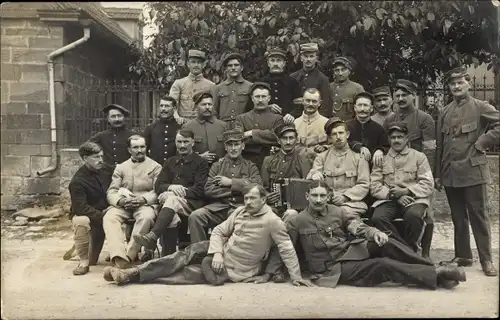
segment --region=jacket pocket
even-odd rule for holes
[[[462,125],[461,128],[461,130],[463,134],[467,134],[467,141],[473,143],[475,143],[477,140],[477,128],[478,130],[477,122],[470,122],[472,123]]]
[[[486,165],[487,163],[487,159],[485,154],[481,154],[479,155],[470,157],[471,165],[473,166]]]
[[[249,96],[249,91],[247,90],[242,90],[237,92],[236,98],[238,102],[246,102],[248,100]]]
[[[346,170],[345,175],[348,178],[352,178],[357,176],[358,175],[356,171],[347,171]]]
[[[230,94],[226,91],[219,91],[218,94],[219,97],[228,97],[229,95]]]
[[[418,169],[417,166],[415,166],[411,165],[413,166],[404,167],[403,169],[405,176],[406,179],[409,179],[406,181],[416,181],[417,177],[417,173]]]
[[[301,242],[304,247],[304,251],[313,251],[313,249],[320,249],[320,250],[325,248],[325,245],[322,239],[318,229],[315,229],[311,228],[309,229],[304,229],[299,231],[300,237],[302,240]],[[309,250],[306,248],[310,248]]]

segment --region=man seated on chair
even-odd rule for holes
[[[267,193],[263,186],[255,184],[244,185],[241,192],[244,196],[244,206],[240,206],[223,222],[214,228],[210,241],[205,241],[192,244],[185,249],[165,257],[149,261],[135,268],[123,270],[118,268],[108,267],[104,269],[104,278],[108,281],[113,281],[119,285],[131,282],[146,283],[162,277],[163,283],[174,284],[188,284],[209,283],[213,285],[223,285],[226,281],[262,283],[266,276],[260,275],[271,248],[274,243],[291,276],[292,283],[297,286],[302,285],[311,286],[310,282],[302,279],[298,259],[283,222],[266,203]]]
[[[158,195],[158,200],[162,206],[154,225],[150,232],[146,234],[137,234],[133,236],[136,242],[149,249],[155,249],[158,238],[162,237],[162,251],[161,256],[165,256],[175,252],[177,243],[178,233],[177,225],[180,221],[178,214],[187,218],[192,211],[201,207],[205,204],[204,197],[204,187],[208,176],[209,166],[208,161],[203,158],[199,155],[193,152],[194,140],[194,133],[188,129],[180,129],[177,133],[175,140],[177,151],[177,155],[168,159],[164,165],[155,184],[155,191]]]
[[[333,145],[327,150],[316,157],[314,161],[313,166],[307,177],[308,179],[325,181],[328,186],[333,189],[334,193],[330,203],[344,208],[350,213],[359,216],[365,213],[367,209],[367,205],[363,200],[369,194],[370,175],[368,162],[363,157],[360,153],[355,153],[349,146],[348,142],[349,132],[346,123],[339,118],[333,117],[324,126],[325,131],[330,137]]]
[[[327,204],[327,200],[331,195],[331,190],[325,182],[321,181],[312,182],[306,195],[309,203],[306,209],[287,222],[287,229],[293,244],[301,243],[311,275],[310,279],[318,286],[334,288],[337,284],[364,287],[371,287],[389,281],[409,286],[414,285],[433,290],[439,287],[450,289],[467,280],[463,267],[445,266],[435,267],[430,261],[421,257],[404,244],[375,228],[364,224],[359,217],[348,212],[345,208]],[[268,280],[282,265],[278,253],[273,249],[262,280]]]
[[[408,128],[405,122],[394,122],[388,126],[388,132],[391,148],[384,158],[381,166],[375,164],[372,171],[370,189],[372,195],[376,200],[373,205],[374,209],[372,221],[375,226],[382,231],[388,232],[398,241],[408,244],[416,253],[424,226],[424,217],[433,192],[434,182],[432,173],[429,163],[425,154],[408,147]],[[403,217],[405,228],[405,234],[401,236],[393,222],[396,217]]]
[[[214,163],[210,169],[207,181],[205,185],[205,196],[209,202],[209,204],[192,212],[188,219],[188,224],[190,232],[191,244],[202,241],[207,240],[207,236],[206,229],[214,227],[226,220],[227,218],[236,207],[243,205],[243,196],[242,191],[244,186],[253,183],[261,184],[262,182],[259,172],[255,164],[249,160],[242,158],[241,154],[246,145],[243,142],[244,136],[243,131],[237,128],[224,132],[224,136],[226,156]]]
[[[132,135],[127,142],[130,158],[116,167],[113,174],[111,183],[107,193],[107,198],[110,205],[104,217],[103,222],[104,229],[108,243],[111,261],[115,265],[120,268],[127,268],[136,258],[142,246],[133,239],[134,234],[143,234],[149,232],[154,224],[158,200],[154,188],[154,184],[162,168],[160,164],[146,156],[146,139],[139,135]],[[132,218],[136,220],[132,232],[132,238],[127,245],[122,241],[125,237],[121,225],[127,220]],[[150,258],[153,252],[149,252],[142,260]]]
[[[107,170],[103,170],[103,151],[100,145],[93,142],[85,142],[79,148],[79,154],[85,163],[78,170],[73,177],[68,187],[71,199],[71,208],[70,215],[74,228],[74,245],[76,253],[80,260],[79,264],[73,271],[73,275],[82,275],[89,272],[89,266],[96,264],[104,242],[105,237],[103,227],[103,221],[104,211],[108,206],[108,202],[106,198],[106,192],[109,185],[111,177]]]

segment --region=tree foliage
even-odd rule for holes
[[[421,86],[426,86],[443,72],[460,64],[475,65],[486,63],[495,70],[500,70],[498,55],[498,31],[497,12],[499,1],[456,1],[433,1],[321,1],[297,2],[287,1],[253,2],[153,2],[148,4],[150,17],[159,28],[149,48],[144,49],[136,63],[129,68],[143,79],[154,82],[163,87],[168,87],[174,79],[172,69],[185,63],[188,49],[199,48],[208,52],[208,61],[205,73],[208,78],[218,82],[224,77],[221,62],[224,54],[231,51],[238,51],[246,57],[244,75],[251,81],[265,74],[267,67],[264,56],[266,49],[277,45],[288,52],[288,73],[301,68],[299,43],[318,42],[320,49],[320,69],[327,75],[332,75],[332,60],[339,55],[349,56],[354,62],[353,78],[369,89],[390,83],[401,77],[415,81]]]

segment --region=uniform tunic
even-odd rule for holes
[[[282,150],[272,155],[265,157],[262,167],[261,174],[264,187],[269,190],[274,180],[284,178],[300,178],[305,179],[311,168],[311,165],[307,158],[295,149],[287,155]]]
[[[359,122],[356,118],[351,120],[346,123],[350,133],[348,140],[352,142],[360,142],[364,147],[368,148],[372,155],[376,150],[380,150],[386,154],[390,147],[387,134],[383,127],[379,124],[371,119],[364,123]]]
[[[102,147],[104,155],[103,160],[106,165],[110,168],[114,169],[115,166],[125,161],[130,158],[127,145],[127,140],[131,135],[137,134],[133,131],[128,129],[123,126],[119,128],[111,128],[107,130],[99,132],[90,138],[89,141],[94,142],[98,144]]]
[[[229,79],[229,78],[212,88],[212,92],[215,111],[218,118],[223,121],[228,122],[233,126],[236,116],[251,110],[251,103],[249,106],[248,102],[251,102],[250,95],[250,88],[252,83],[240,76],[237,80]]]
[[[322,103],[318,113],[326,117],[331,117],[332,113],[332,104],[331,95],[328,77],[316,67],[308,72],[304,69],[299,70],[291,74],[290,76],[298,81],[301,87],[301,94],[303,95],[306,89],[311,88],[317,88],[320,92]]]
[[[155,161],[162,164],[169,158],[176,154],[176,150],[175,141],[176,133],[180,126],[173,117],[169,119],[160,119],[149,125],[145,129],[143,134],[146,140],[148,156]]]
[[[171,87],[169,95],[174,98],[177,102],[177,108],[179,116],[189,119],[195,118],[197,114],[194,108],[193,96],[199,92],[210,91],[216,84],[205,78],[202,74],[195,76],[191,73],[186,77],[179,79],[175,80]]]
[[[303,113],[301,117],[297,118],[294,122],[298,135],[300,145],[304,146],[308,148],[312,148],[320,144],[324,144],[327,142],[328,138],[324,130],[324,126],[328,120],[328,118],[323,116],[317,112],[310,116],[304,113]]]
[[[332,96],[331,100],[333,104],[333,113],[340,118],[345,121],[350,120],[354,118],[354,98],[357,94],[365,91],[362,85],[353,81],[348,80],[344,83],[338,84],[335,82],[330,83],[330,88]]]
[[[375,113],[375,114],[371,116],[371,119],[376,122],[382,126],[384,126],[385,119],[389,116],[393,115],[395,113],[391,111],[385,116],[380,115],[379,113]]]
[[[203,119],[197,118],[189,121],[182,127],[192,130],[194,134],[195,144],[193,150],[198,153],[201,154],[207,151],[216,154],[218,158],[222,158],[225,154],[223,133],[227,128],[227,124],[223,121],[213,117],[209,119]]]

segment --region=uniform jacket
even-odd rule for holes
[[[146,205],[156,206],[157,202],[157,195],[154,190],[154,185],[162,168],[162,166],[147,156],[144,161],[135,163],[130,159],[120,164],[115,168],[109,188],[107,192],[107,198],[110,205],[113,206],[118,207],[118,202],[123,196],[119,188],[124,188],[138,196],[142,196],[147,200]]]
[[[263,269],[263,265],[267,260],[272,245],[276,244],[279,254],[282,258],[288,270],[292,280],[296,280],[301,279],[300,269],[296,253],[289,236],[288,236],[285,225],[281,219],[275,215],[269,206],[264,205],[262,209],[255,215],[246,212],[244,207],[239,207],[229,216],[227,220],[215,227],[211,234],[210,243],[208,254],[221,253],[224,258],[224,262],[229,278],[235,282],[239,282],[251,277],[258,275]]]
[[[177,131],[180,127],[173,117],[170,119],[160,119],[147,126],[144,131],[143,135],[146,139],[148,156],[152,159],[162,165],[169,158],[175,155],[176,153],[175,139]]]
[[[133,135],[137,133],[124,127],[117,128],[111,128],[107,130],[99,132],[90,138],[89,141],[94,142],[98,144],[102,147],[104,155],[103,160],[105,164],[109,167],[113,169],[116,165],[121,163],[125,161],[130,158],[127,146],[127,139]]]
[[[392,111],[388,113],[387,116],[382,116],[378,113],[373,114],[371,117],[372,120],[376,122],[382,126],[384,126],[385,119],[389,116],[393,115],[395,113],[393,112]]]
[[[269,156],[265,157],[264,160],[261,171],[261,175],[264,187],[269,190],[273,180],[284,178],[300,178],[305,179],[311,168],[311,165],[307,158],[296,149],[291,152],[288,155],[281,151]]]
[[[456,100],[449,104],[442,110],[437,122],[437,153],[435,173],[445,187],[464,187],[489,183],[490,175],[486,155],[477,149],[484,150],[499,143],[500,134],[499,111],[486,102],[469,96],[457,104]]]
[[[278,145],[278,141],[274,131],[280,125],[284,124],[282,116],[272,113],[269,107],[265,111],[259,111],[253,110],[240,115],[236,117],[235,127],[239,128],[245,132],[251,130],[252,130],[252,138],[245,140],[245,146],[244,153],[260,154],[265,153],[269,153],[270,147],[273,146]]]
[[[354,118],[354,98],[357,94],[365,91],[362,85],[353,81],[347,80],[346,82],[340,85],[335,82],[330,82],[330,89],[332,97],[331,100],[333,104],[333,111],[335,115],[345,121],[350,120]]]
[[[383,161],[382,167],[374,166],[372,171],[370,189],[372,196],[378,200],[372,205],[374,207],[391,200],[387,200],[390,187],[397,186],[408,188],[412,194],[411,196],[416,200],[415,203],[422,203],[429,206],[433,194],[434,180],[429,162],[424,154],[406,146],[406,148],[398,154],[391,148]]]
[[[321,95],[322,103],[318,113],[328,118],[332,116],[332,104],[331,95],[328,77],[316,67],[309,71],[302,69],[292,73],[290,76],[298,81],[301,87],[301,94],[303,95],[306,89],[311,88],[315,88],[319,90]]]
[[[252,83],[240,76],[238,80],[227,79],[212,88],[212,93],[214,101],[214,105],[215,111],[219,119],[226,122],[234,122],[236,117],[241,114],[251,110],[251,103],[249,106],[248,102],[251,102],[250,95],[250,88]]]
[[[323,174],[326,183],[334,190],[334,194],[343,195],[351,200],[343,204],[343,205],[359,209],[367,210],[367,206],[363,199],[369,194],[370,178],[370,172],[368,162],[358,153],[353,152],[348,146],[342,150],[337,150],[333,147],[322,153],[318,154],[314,161],[313,166],[309,173],[307,178],[310,179],[314,173],[319,172]]]
[[[222,158],[225,154],[223,133],[227,128],[227,124],[223,121],[213,117],[207,120],[197,118],[191,120],[184,124],[184,128],[192,130],[194,134],[195,144],[193,150],[198,153],[201,154],[208,151],[216,154],[218,158]]]
[[[70,219],[74,216],[88,216],[92,223],[102,224],[103,211],[108,207],[108,202],[106,197],[106,193],[111,180],[110,174],[104,170],[92,171],[83,164],[77,171],[71,180],[68,187],[71,199],[71,204]]]
[[[288,233],[294,245],[300,242],[309,269],[311,273],[311,279],[316,280],[326,275],[329,279],[330,286],[335,287],[340,277],[341,269],[340,261],[353,261],[364,260],[370,257],[366,246],[367,240],[372,242],[378,230],[365,224],[357,217],[348,213],[345,209],[332,205],[327,205],[324,211],[319,213],[306,209],[288,221],[287,226]],[[266,269],[266,273],[274,274],[281,266],[280,258],[273,249]]]
[[[388,137],[386,131],[383,126],[374,121],[370,119],[365,123],[359,122],[356,118],[347,122],[347,126],[350,133],[349,137],[349,141],[354,142],[360,142],[364,147],[368,148],[372,156],[375,151],[380,150],[385,154],[390,148]]]
[[[193,96],[199,92],[210,91],[215,84],[211,81],[205,78],[202,74],[195,76],[190,73],[189,75],[183,78],[175,80],[170,90],[169,95],[177,100],[177,109],[180,116],[185,118],[192,119],[196,117],[196,112],[194,108]]]
[[[304,146],[308,148],[312,148],[318,145],[327,143],[328,137],[324,130],[324,126],[328,120],[328,118],[323,116],[317,112],[310,116],[304,113],[299,118],[295,119],[294,123],[297,130],[300,145]]]
[[[225,155],[225,157],[214,163],[210,169],[206,184],[205,185],[205,196],[211,203],[204,207],[210,211],[215,212],[226,209],[239,206],[243,204],[243,198],[242,191],[245,186],[252,183],[263,184],[257,168],[254,163],[241,157],[233,161],[232,159]],[[218,175],[227,177],[232,179],[232,185],[230,188],[218,186],[213,183],[213,179]]]

